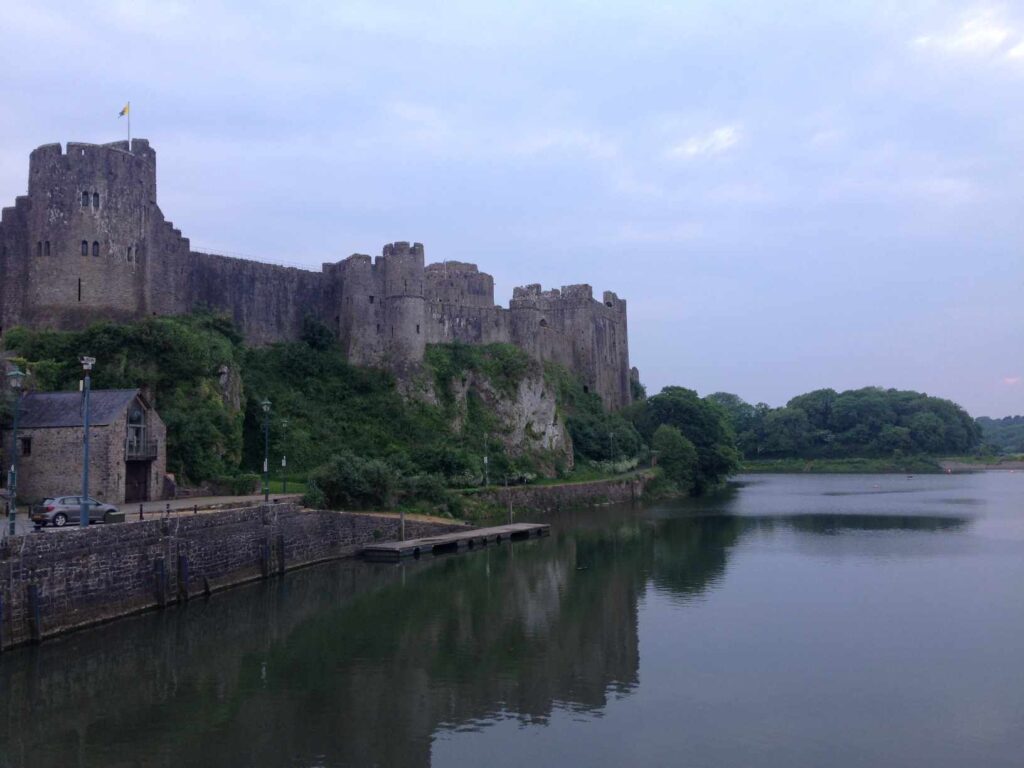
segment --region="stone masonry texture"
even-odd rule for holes
[[[23,535],[6,539],[0,547],[0,650],[151,608],[182,601],[210,591],[280,573],[285,570],[353,554],[356,548],[371,541],[396,539],[399,535],[398,517],[305,510],[292,503],[272,503],[196,515],[187,514],[128,523]],[[408,539],[465,528],[461,525],[411,520],[405,522]]]
[[[493,278],[472,264],[450,261],[426,265],[423,245],[401,241],[385,245],[380,256],[354,255],[312,271],[193,251],[188,239],[165,218],[156,199],[156,154],[145,138],[100,145],[77,143],[41,145],[30,154],[28,192],[2,211],[0,222],[0,334],[17,324],[35,328],[76,329],[96,320],[130,320],[152,315],[183,314],[202,307],[229,314],[252,345],[298,339],[305,315],[311,315],[335,331],[351,363],[389,368],[400,376],[420,364],[427,343],[514,343],[538,360],[558,362],[574,373],[612,409],[630,403],[626,301],[607,291],[597,301],[589,284],[544,291],[538,284],[516,289],[508,309],[495,305]]]

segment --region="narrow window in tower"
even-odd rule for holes
[[[81,204],[83,208],[88,208],[90,200],[90,195],[88,191],[82,192]]]
[[[50,241],[45,241],[44,244],[44,252],[45,256],[49,257],[51,254],[51,250]]]
[[[93,257],[99,257],[100,253],[100,247],[98,242],[94,241],[92,244],[92,253]]]
[[[98,193],[93,193],[93,199],[92,197],[93,207],[98,210],[100,203],[100,197]]]
[[[78,301],[81,302],[82,298],[82,285],[81,278],[79,278],[78,281]]]
[[[372,304],[374,303],[374,297],[375,296],[371,295],[367,298],[369,298],[369,303]]]
[[[132,247],[128,245],[127,252],[127,262],[131,263],[132,261]]]
[[[89,256],[89,245],[88,241],[83,240],[81,243],[81,256]]]
[[[380,324],[377,324],[376,327],[376,331],[378,335],[381,333],[381,328]]]
[[[548,324],[546,320],[542,318],[539,323],[541,327],[547,327]]]
[[[419,334],[420,332],[420,326],[418,323],[416,326],[416,333]]]
[[[43,245],[42,241],[38,241],[37,244],[37,257],[41,257],[43,253]]]

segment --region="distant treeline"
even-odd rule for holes
[[[810,458],[881,457],[913,454],[956,455],[974,452],[981,443],[981,429],[972,417],[956,403],[917,392],[870,387],[840,392],[830,389],[816,390],[793,398],[783,408],[773,408],[763,403],[752,405],[731,393],[717,393],[707,396],[725,410],[736,434],[737,446],[746,459],[791,457]]]
[[[981,430],[984,443],[994,453],[1012,454],[1024,453],[1024,416],[1017,415],[996,419],[981,417],[976,420]]]

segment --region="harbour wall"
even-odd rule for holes
[[[300,509],[295,503],[277,503],[114,525],[29,534],[6,539],[0,551],[0,650],[42,639],[153,608],[160,608],[243,583],[282,574],[287,570],[354,554],[362,544],[400,537],[398,517]],[[407,520],[405,533],[408,538],[432,535],[454,529],[464,529],[463,525]]]
[[[647,486],[652,478],[647,474],[639,474],[631,478],[551,485],[538,485],[516,486],[489,489],[478,494],[477,498],[507,507],[510,497],[514,510],[526,510],[542,512],[553,512],[561,509],[638,501],[643,498]]]

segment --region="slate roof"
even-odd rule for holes
[[[22,401],[22,410],[19,421],[19,429],[57,428],[64,427],[81,427],[83,422],[81,410],[82,394],[77,392],[33,393],[26,394]],[[115,421],[139,393],[139,389],[116,389],[114,390],[94,390],[90,392],[90,426],[106,426]]]

